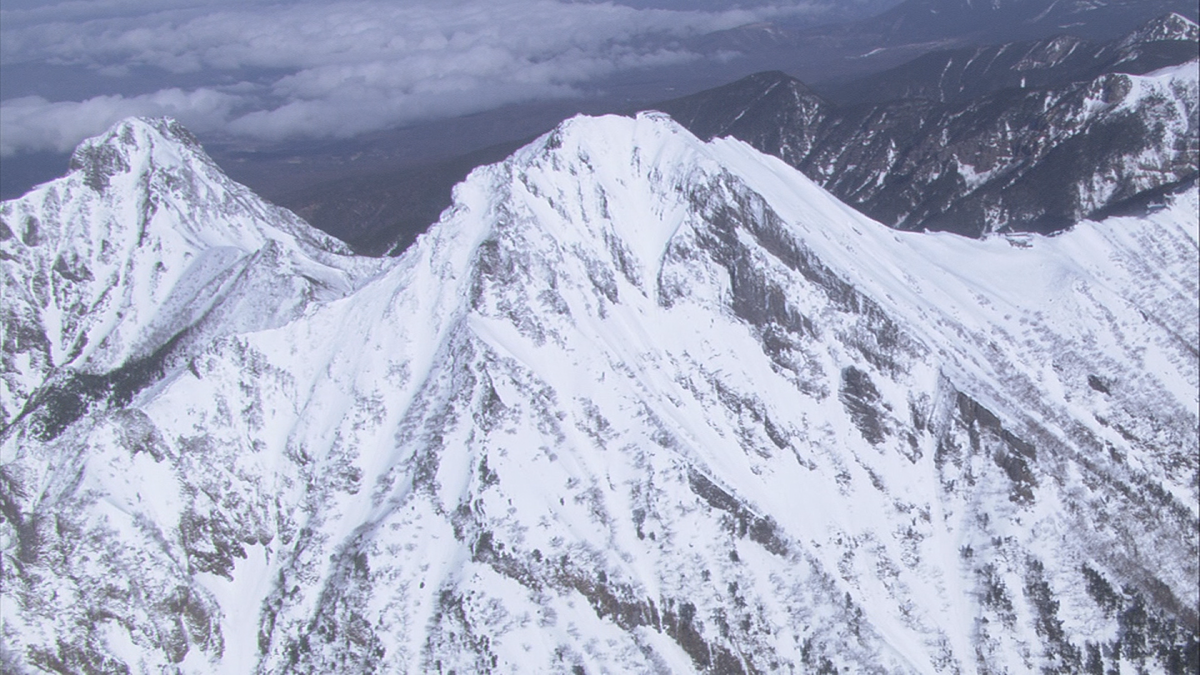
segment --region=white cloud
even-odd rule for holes
[[[32,97],[3,102],[0,143],[4,151],[70,146],[123,110],[147,115],[162,109],[191,124],[269,140],[298,136],[345,136],[435,116],[467,113],[517,101],[578,95],[589,81],[631,69],[682,62],[701,58],[679,46],[679,39],[776,16],[812,11],[812,5],[759,5],[750,9],[692,10],[639,8],[610,2],[568,2],[564,0],[367,0],[263,2],[220,0],[97,0],[93,2],[67,2],[1,13],[0,63],[38,62],[85,66],[114,79],[145,66],[210,82],[188,93],[174,88],[134,97],[103,96],[77,102],[52,102]]]
[[[229,95],[205,89],[187,92],[177,89],[168,89],[150,94],[128,98],[119,95],[99,96],[79,102],[51,102],[36,96],[17,98],[0,103],[0,156],[7,156],[20,151],[52,150],[62,152],[69,151],[84,138],[102,133],[114,123],[129,116],[174,116],[196,131],[207,131],[219,128],[226,123],[237,101]]]

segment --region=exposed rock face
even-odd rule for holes
[[[835,105],[783,73],[763,73],[724,87],[658,106],[702,138],[731,135],[784,160],[868,216],[904,230],[947,230],[974,237],[997,231],[1055,232],[1088,218],[1143,205],[1196,180],[1200,149],[1195,24],[1176,14],[1154,22],[1120,41],[1098,46],[1065,37],[1038,43],[933,54],[845,89],[846,98],[872,101]],[[1180,63],[1147,73],[1145,68]]]
[[[1193,671],[1197,670],[1197,329],[1198,191],[1185,191],[1155,214],[1087,223],[1056,237],[964,238],[897,232],[865,218],[786,165],[731,139],[703,143],[661,114],[636,118],[575,119],[499,164],[474,171],[441,222],[384,271],[337,300],[317,298],[278,327],[218,333],[179,347],[181,356],[126,398],[95,404],[45,439],[27,413],[3,433],[4,664],[12,672],[651,672],[690,673],[819,672],[937,673]],[[33,207],[20,200],[3,205],[7,216]]]

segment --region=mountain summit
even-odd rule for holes
[[[731,138],[703,142],[662,114],[569,120],[503,162],[473,171],[438,224],[376,275],[310,298],[302,311],[179,345],[176,358],[122,397],[98,400],[51,436],[35,425],[36,395],[2,439],[4,666],[10,672],[362,673],[843,672],[927,673],[1196,669],[1197,517],[1197,190],[1183,191],[1153,215],[1084,223],[1054,238],[1031,235],[982,239],[896,232],[855,212],[789,166]],[[85,171],[3,207],[5,222],[48,204],[53,190],[65,215],[93,199]],[[179,188],[151,172],[111,174],[105,192],[115,204]],[[10,236],[5,256],[28,255],[39,244]],[[92,362],[54,360],[54,378]],[[230,244],[198,240],[196,259]],[[42,209],[45,232],[64,229]]]
[[[344,296],[374,264],[350,256],[344,244],[313,229],[291,213],[267,203],[223,175],[189,132],[173,120],[131,118],[99,137],[83,142],[71,157],[71,173],[0,207],[0,250],[3,256],[3,370],[0,376],[0,422],[9,427],[20,416],[54,410],[43,432],[50,435],[93,402],[148,376],[187,350],[181,343],[204,344],[217,335],[278,325],[293,319],[311,300]]]

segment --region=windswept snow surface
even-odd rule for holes
[[[1188,672],[1197,669],[1198,284],[1200,199],[1193,188],[1150,215],[1082,223],[1057,237],[966,238],[896,232],[857,214],[787,165],[731,139],[703,143],[661,114],[570,120],[503,163],[473,171],[440,222],[387,270],[356,287],[351,264],[307,257],[287,268],[300,277],[317,259],[340,292],[263,326],[245,324],[187,344],[178,365],[123,399],[98,400],[54,435],[34,425],[38,406],[3,432],[3,663],[14,672],[93,669],[195,673],[389,672],[736,673],[770,672],[984,673],[1121,671]],[[195,260],[221,259],[226,234],[195,230]],[[7,228],[30,207],[28,198],[2,206]],[[5,286],[25,281],[5,257]],[[6,256],[27,255],[16,237],[4,242]],[[46,366],[88,368],[84,356]]]

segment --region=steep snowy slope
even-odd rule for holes
[[[79,408],[128,380],[145,379],[135,371],[160,369],[171,351],[180,352],[187,342],[205,343],[215,334],[279,325],[296,316],[312,297],[327,299],[345,294],[372,264],[351,257],[341,242],[313,230],[289,212],[267,204],[223,175],[184,128],[172,121],[132,119],[81,145],[71,159],[71,173],[0,207],[0,255],[3,259],[3,373],[0,377],[0,424],[8,425],[49,377],[53,384],[42,388],[41,403],[55,408]],[[68,410],[59,410],[43,423],[42,435],[50,435],[72,418]],[[126,366],[125,376],[102,378]]]
[[[278,327],[221,336],[121,407],[95,408],[50,440],[37,440],[23,418],[3,439],[3,660],[12,672],[414,673],[841,672],[936,673],[1197,671],[1197,480],[1197,192],[1191,189],[1151,216],[1085,223],[1061,236],[976,239],[897,232],[866,219],[781,162],[730,139],[703,144],[663,115],[575,119],[498,165],[478,169],[456,192],[455,206],[392,267],[345,298],[329,301]]]

